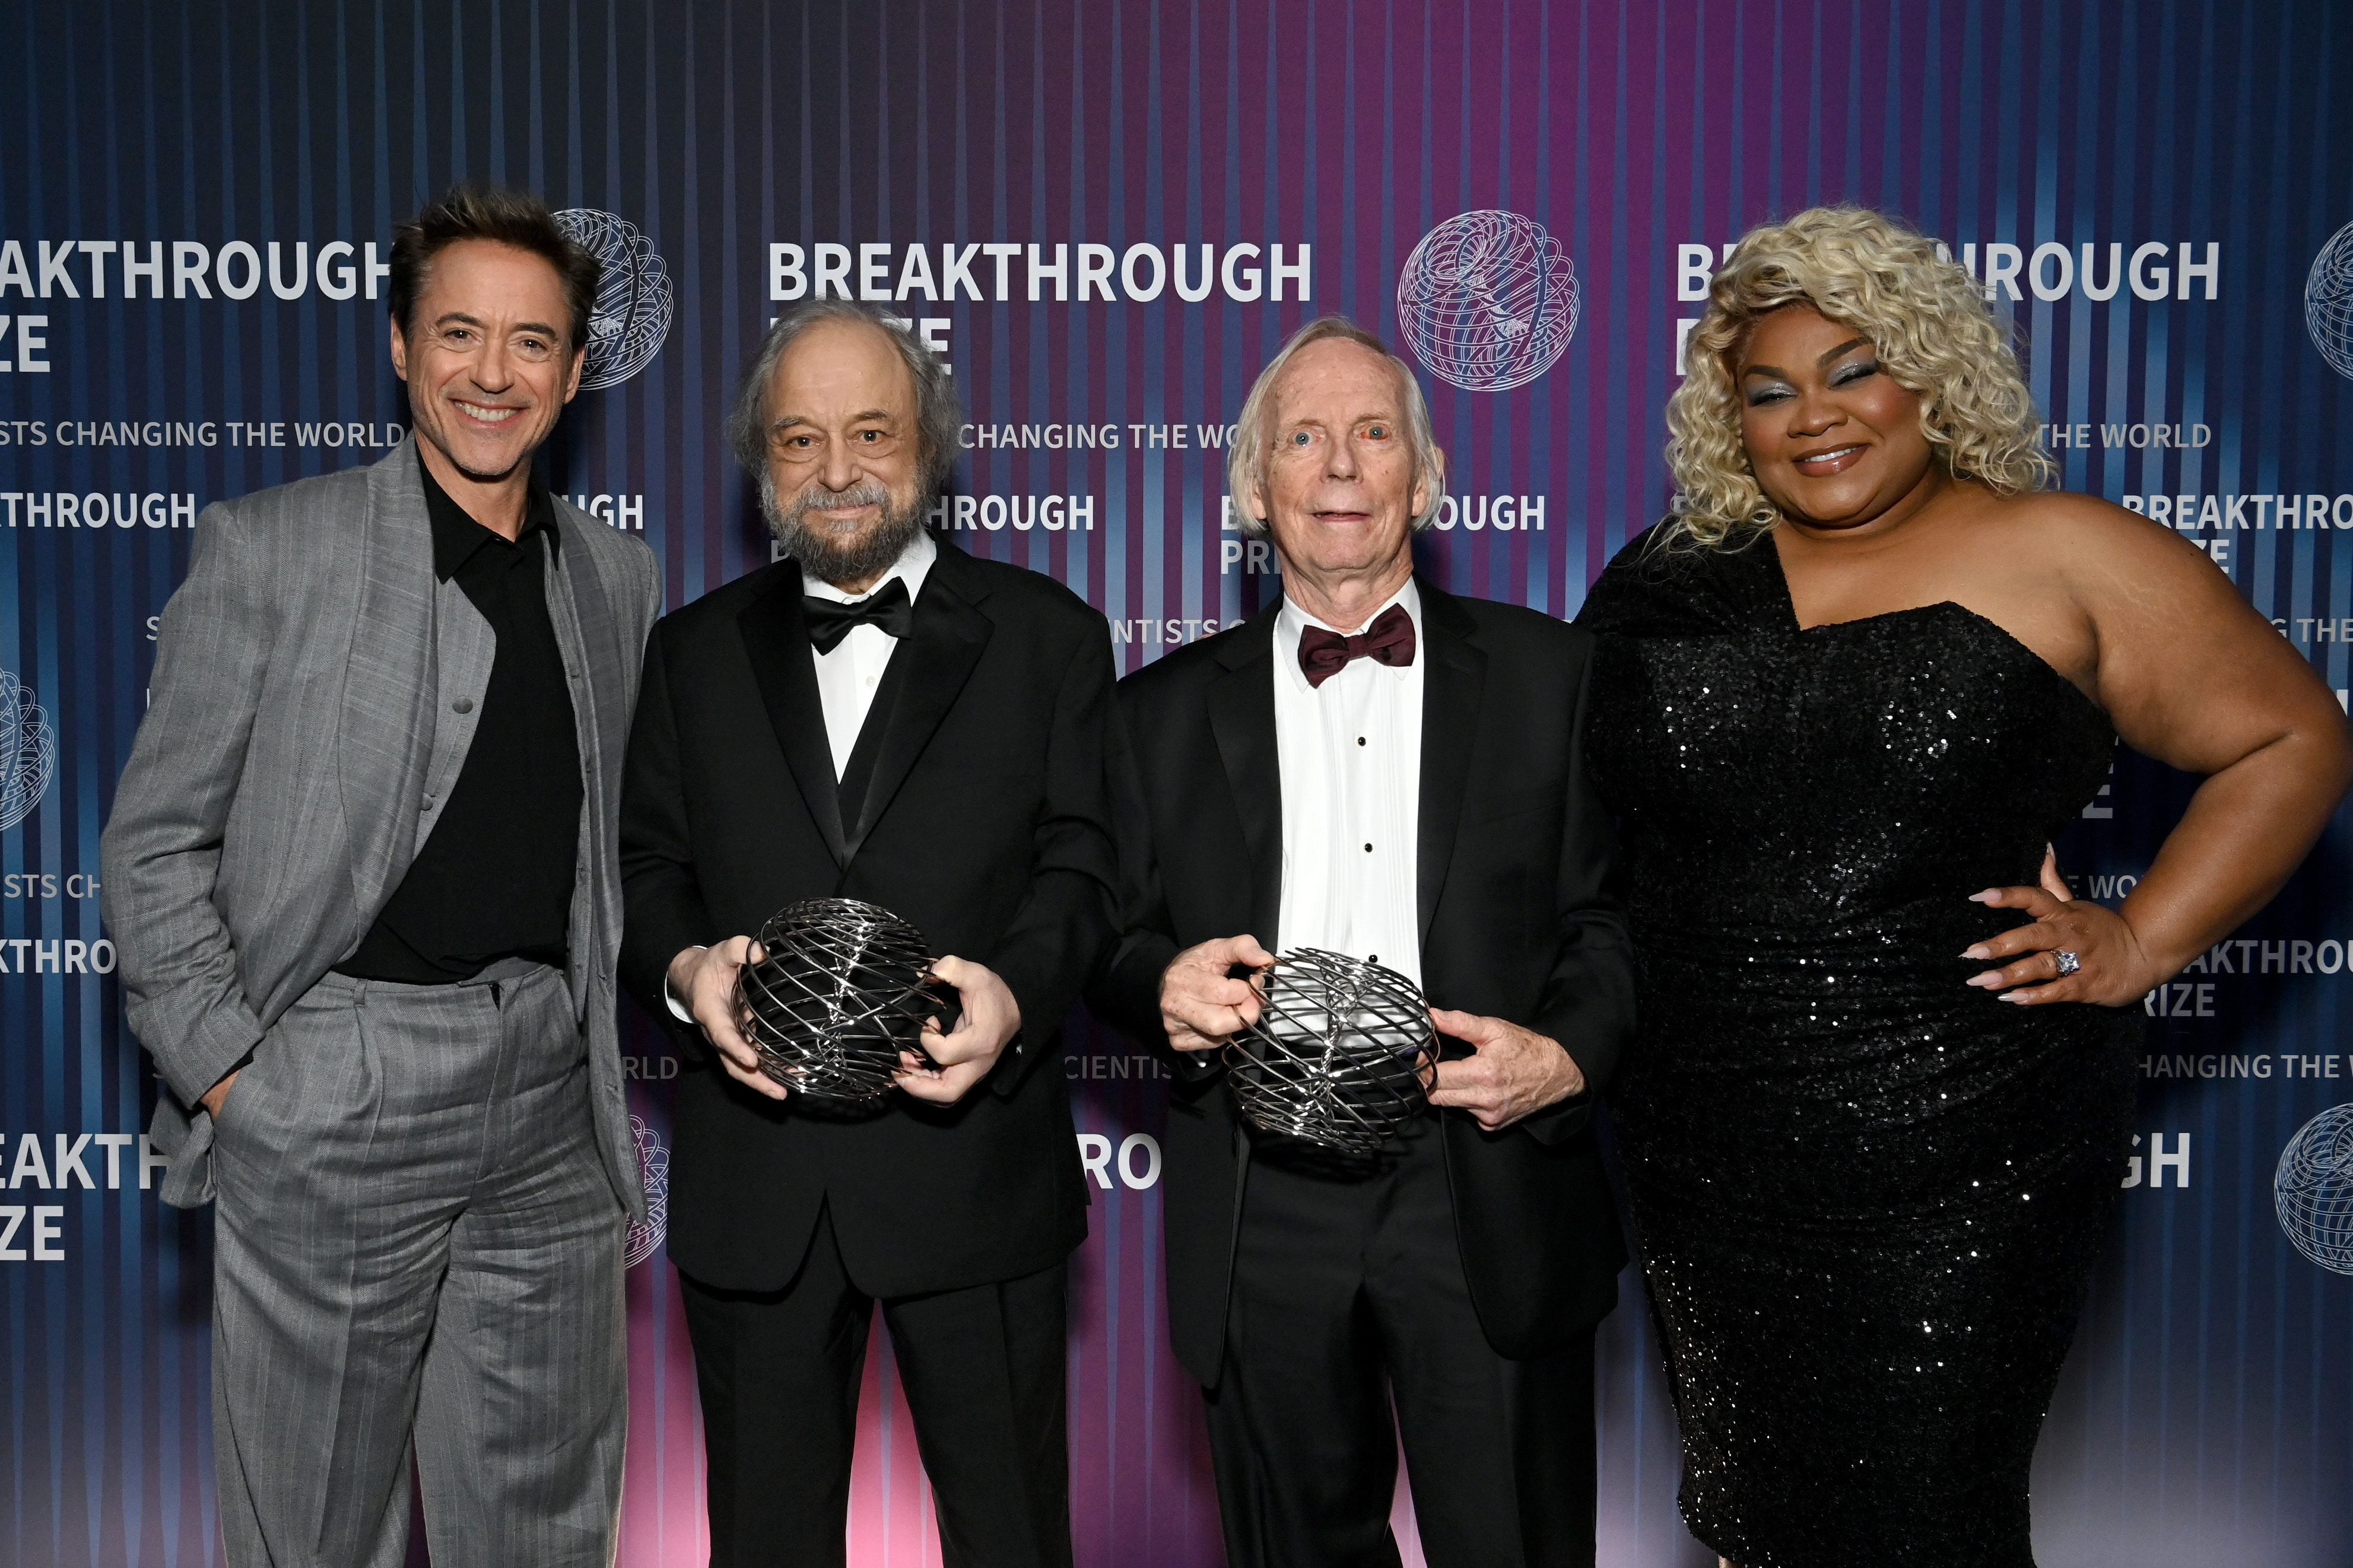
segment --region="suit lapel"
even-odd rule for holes
[[[1484,686],[1485,655],[1470,641],[1475,624],[1455,598],[1424,583],[1421,586],[1423,639],[1426,644],[1417,856],[1417,901],[1420,934],[1425,942],[1448,872],[1469,778]]]
[[[992,621],[976,607],[987,596],[986,585],[966,554],[943,541],[914,605],[911,634],[894,652],[844,775],[839,795],[843,815],[856,814],[848,826],[844,861],[853,858],[907,778],[978,663],[994,630]]]
[[[1218,658],[1225,671],[1210,683],[1208,692],[1208,717],[1242,828],[1251,868],[1250,932],[1271,952],[1277,942],[1282,861],[1281,776],[1274,710],[1272,658],[1274,625],[1281,607],[1279,600],[1219,642]]]
[[[433,549],[413,437],[369,471],[359,574],[360,594],[345,668],[335,756],[359,932],[372,922],[413,858],[417,805],[434,737],[435,631]]]
[[[549,594],[554,629],[567,672],[576,679],[574,699],[584,773],[590,782],[589,801],[600,806],[607,737],[626,732],[627,716],[610,710],[617,698],[628,689],[628,671],[622,668],[608,596],[594,556],[579,537],[586,525],[571,515],[569,502],[557,498],[554,508],[561,544],[545,569],[562,591]]]
[[[543,568],[551,583],[561,590],[548,593],[552,626],[570,683],[584,791],[579,857],[586,875],[581,884],[585,897],[575,898],[570,943],[570,979],[575,1006],[586,1005],[591,968],[586,957],[601,951],[601,933],[619,926],[618,879],[607,874],[607,838],[600,826],[607,819],[607,739],[608,716],[620,719],[611,731],[617,736],[626,732],[626,715],[608,715],[607,707],[627,688],[606,593],[593,555],[579,537],[583,525],[570,514],[570,502],[558,499],[553,505],[561,544]]]
[[[802,607],[801,579],[797,566],[787,563],[777,569],[768,588],[738,615],[738,626],[770,724],[811,816],[839,866],[846,867],[849,858],[840,816],[839,788]]]
[[[436,581],[433,595],[432,682],[429,702],[432,717],[432,742],[421,786],[424,792],[416,820],[415,849],[420,849],[438,817],[423,809],[428,803],[447,803],[472,742],[480,709],[460,715],[451,706],[459,697],[477,698],[487,689],[497,651],[495,632],[456,581]]]

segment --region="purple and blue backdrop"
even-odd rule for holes
[[[1208,0],[652,5],[623,0],[23,3],[0,17],[0,1555],[12,1564],[191,1568],[217,1562],[206,1400],[210,1215],[160,1207],[142,1130],[155,1088],[121,1012],[97,900],[98,835],[142,706],[156,624],[206,502],[382,456],[407,418],[385,354],[384,262],[395,222],[459,177],[538,190],[606,262],[589,382],[544,458],[554,486],[654,547],[676,605],[767,561],[767,543],[718,428],[744,355],[784,301],[826,291],[893,301],[952,364],[971,420],[942,526],[964,548],[1055,574],[1103,610],[1124,669],[1250,613],[1280,581],[1226,512],[1221,448],[1252,373],[1303,319],[1345,311],[1397,342],[1424,374],[1456,491],[1421,560],[1446,587],[1572,615],[1601,563],[1664,506],[1662,408],[1713,263],[1752,224],[1819,202],[1875,205],[1944,239],[2017,325],[2064,480],[2194,538],[2343,699],[2353,647],[2353,18],[2333,5],[1933,0],[1214,4]],[[2353,1562],[2353,1051],[2339,1049],[2353,911],[2343,818],[2275,904],[2149,999],[2139,1153],[2036,1467],[2037,1539],[2045,1563],[2279,1565]],[[1196,1395],[1166,1352],[1159,1262],[1159,1070],[1082,1018],[1069,1037],[1092,1225],[1074,1278],[1071,1432],[1080,1562],[1187,1568],[1220,1558]],[[632,1238],[632,1425],[622,1562],[636,1568],[703,1560],[697,1408],[672,1275],[652,1230]],[[1600,1374],[1601,1561],[1622,1568],[1709,1562],[1676,1519],[1674,1429],[1630,1275]],[[882,1337],[870,1363],[849,1543],[861,1568],[936,1563],[928,1498]],[[2112,784],[2062,847],[2083,893],[2114,900],[2146,866],[2192,782],[2120,751]],[[659,1171],[674,1059],[638,1018],[628,1032],[644,1157]]]

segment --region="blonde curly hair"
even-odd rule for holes
[[[1667,544],[1737,549],[1778,524],[1781,514],[1757,485],[1745,450],[1732,354],[1759,318],[1788,304],[1804,303],[1869,338],[1883,367],[1896,383],[1921,396],[1920,429],[1943,468],[2004,495],[2041,490],[2052,478],[2053,467],[2038,444],[2039,419],[2007,328],[1989,310],[1978,285],[1961,265],[1937,257],[1936,244],[1873,210],[1820,206],[1748,232],[1712,283],[1707,311],[1687,338],[1684,381],[1668,401],[1666,459],[1678,493],[1661,540]]]

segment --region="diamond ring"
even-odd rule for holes
[[[2061,950],[2053,952],[2057,976],[2062,978],[2076,973],[2082,967],[2080,956],[2073,952]]]

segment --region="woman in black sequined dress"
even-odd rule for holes
[[[2262,906],[2303,857],[2353,773],[2353,750],[2333,698],[2195,546],[2105,502],[2049,492],[2017,363],[1966,273],[1875,214],[1820,210],[1748,236],[1717,279],[1670,416],[1679,513],[1625,549],[1595,585],[1579,621],[1601,635],[1590,749],[1596,780],[1621,822],[1641,989],[1640,1037],[1616,1089],[1617,1121],[1641,1248],[1686,1446],[1683,1508],[1696,1534],[1740,1568],[2030,1565],[2027,1472],[2128,1142],[2140,995]],[[2047,843],[2105,781],[2118,732],[2138,750],[2210,778],[2121,912],[2035,884]]]

